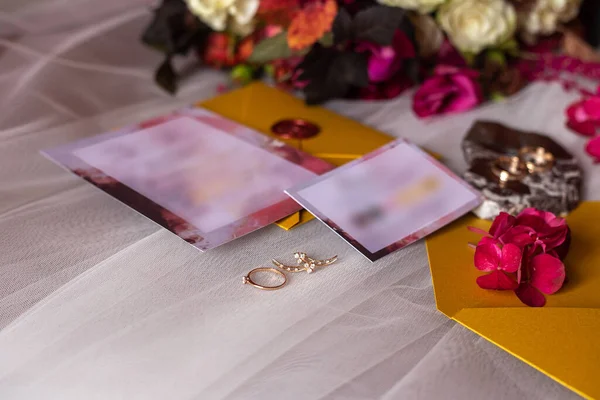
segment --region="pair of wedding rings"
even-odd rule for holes
[[[267,268],[263,267],[254,269],[245,276],[243,278],[243,284],[248,284],[262,290],[276,290],[282,288],[287,282],[287,278],[283,270],[294,273],[301,272],[313,273],[316,268],[330,265],[336,262],[338,258],[338,255],[324,260],[313,259],[302,252],[297,252],[293,254],[298,266],[286,265],[273,258],[272,263],[280,269],[272,268]],[[252,279],[252,275],[258,272],[266,272],[278,275],[283,280],[280,284],[272,286],[261,285]]]
[[[544,172],[552,168],[555,160],[554,155],[541,146],[535,147],[526,146],[520,149],[518,156],[501,156],[492,162],[492,171],[498,178],[502,184],[512,181],[521,181],[526,175]]]

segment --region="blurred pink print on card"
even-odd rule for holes
[[[265,226],[300,210],[301,206],[285,195],[284,189],[308,181],[333,168],[330,164],[235,122],[203,109],[189,108],[156,119],[52,149],[44,152],[48,157],[202,250],[210,249]]]
[[[397,140],[363,157],[326,174],[287,190],[288,195],[321,220],[369,259],[374,261],[423,237],[449,223],[480,204],[480,194],[438,162],[417,147],[402,140]]]

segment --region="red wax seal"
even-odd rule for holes
[[[271,127],[271,131],[276,135],[284,139],[297,139],[301,140],[313,137],[319,134],[320,130],[319,126],[311,122],[301,119],[286,119],[277,122]]]

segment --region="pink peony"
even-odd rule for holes
[[[586,151],[590,156],[594,158],[595,163],[600,163],[600,136],[599,136],[592,139],[587,143],[586,147]]]
[[[478,73],[473,70],[465,68],[460,68],[444,65],[440,65],[435,68],[433,76],[429,77],[416,92],[413,99],[413,110],[421,118],[439,114],[463,112],[472,109],[482,102],[482,91],[477,81]]]

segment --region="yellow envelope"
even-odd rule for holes
[[[600,399],[600,222],[600,202],[585,202],[566,218],[573,234],[571,248],[565,263],[568,280],[560,291],[553,295],[546,296],[547,302],[544,308],[531,308],[522,304],[512,291],[493,291],[480,289],[474,280],[483,273],[474,268],[473,258],[474,251],[467,246],[468,242],[476,243],[480,236],[467,230],[467,225],[489,230],[490,222],[469,216],[459,220],[429,237],[426,241],[436,301],[438,310],[584,397],[591,399]]]
[[[289,94],[261,83],[257,82],[197,104],[197,106],[205,108],[271,136],[275,137],[271,131],[271,126],[280,120],[301,118],[317,124],[321,129],[320,133],[315,137],[304,140],[300,143],[296,140],[282,140],[288,144],[301,149],[334,165],[338,166],[362,156],[390,142],[393,138],[383,133],[373,129],[321,107],[306,106],[303,101]],[[277,222],[277,226],[288,229],[313,218],[311,214],[304,210],[289,217]]]

